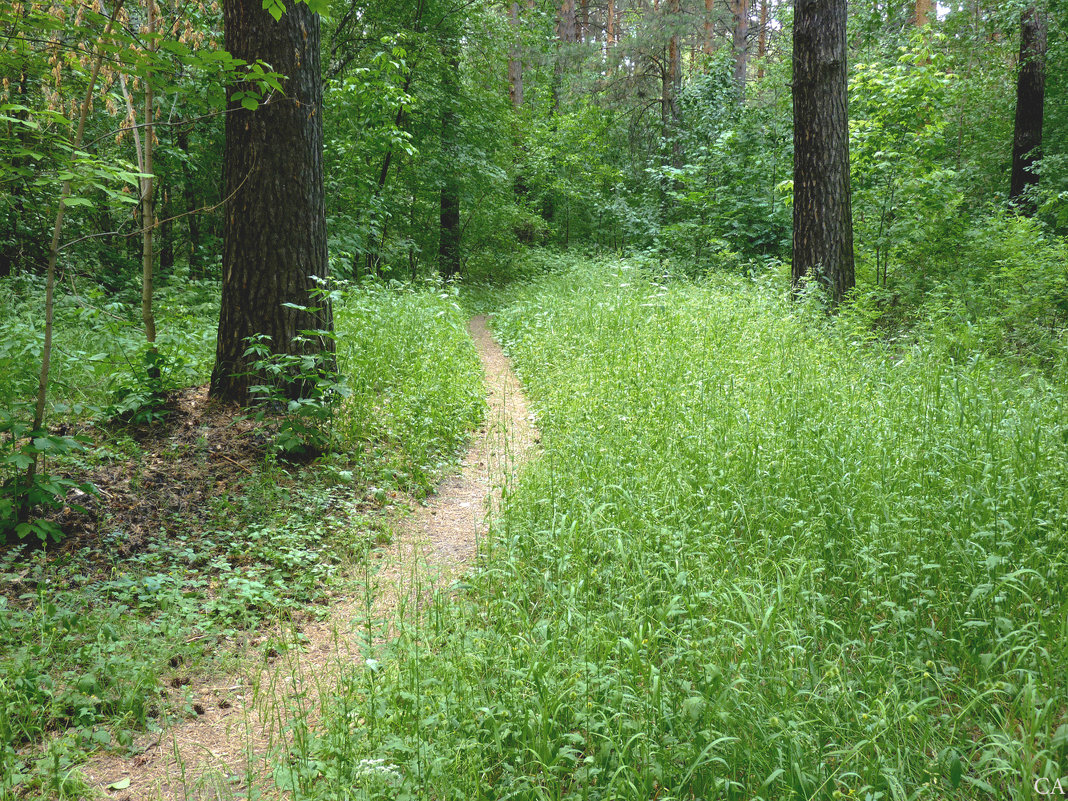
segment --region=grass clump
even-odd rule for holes
[[[791,304],[777,290],[743,279],[662,286],[623,264],[550,276],[518,291],[496,322],[539,411],[544,453],[508,500],[489,554],[458,600],[440,598],[344,686],[326,732],[304,752],[307,797],[331,798],[341,788],[375,798],[939,799],[1032,798],[1036,778],[1056,779],[1068,772],[1065,629],[1068,439],[1064,386],[1012,363],[978,355],[954,362],[938,347],[865,344],[814,304]]]
[[[342,301],[335,308],[339,370],[346,375],[350,396],[345,399],[337,418],[338,435],[345,449],[364,453],[376,470],[366,478],[381,489],[400,488],[424,496],[445,467],[454,462],[471,429],[480,422],[486,406],[478,356],[465,327],[465,316],[457,302],[456,291],[433,284],[422,286],[394,283],[388,285],[369,283],[347,290]]]

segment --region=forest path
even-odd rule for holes
[[[475,433],[458,472],[445,478],[428,504],[393,522],[394,535],[391,544],[370,552],[367,567],[351,594],[333,598],[328,620],[297,622],[274,634],[279,646],[265,652],[276,655],[240,675],[195,682],[177,691],[190,693],[198,716],[142,739],[136,756],[107,755],[90,761],[81,772],[102,796],[125,801],[247,798],[256,795],[266,799],[283,797],[271,775],[292,738],[316,729],[321,713],[320,697],[331,692],[348,667],[361,660],[361,643],[386,637],[394,621],[434,590],[446,587],[473,563],[490,517],[498,511],[502,495],[533,451],[537,436],[522,390],[509,361],[491,335],[484,315],[471,318],[468,327],[485,371],[488,407],[483,426]]]

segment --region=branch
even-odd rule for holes
[[[183,120],[163,122],[159,121],[152,122],[154,127],[172,127],[185,126],[208,119],[245,109],[238,107],[233,107],[210,112]],[[143,123],[134,125],[117,128],[96,138],[87,144],[84,149],[91,148],[103,140],[121,133],[132,131],[145,127]],[[259,106],[267,106],[278,97],[285,97],[272,90],[271,94]]]
[[[250,177],[256,166],[255,161],[240,184],[226,197],[214,204],[187,211],[161,220],[157,220],[154,227],[196,214],[215,211],[237,195]],[[79,243],[87,240],[109,236],[119,236],[127,238],[144,233],[147,229],[143,227],[126,233],[119,230],[89,234],[83,236],[66,243],[58,249],[62,251]]]

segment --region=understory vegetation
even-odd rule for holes
[[[20,0],[0,3],[0,801],[88,798],[94,791],[78,772],[96,751],[140,759],[149,733],[205,711],[200,680],[300,652],[303,620],[353,612],[358,629],[341,684],[290,697],[275,708],[279,731],[239,781],[227,775],[214,793],[292,799],[539,799],[797,801],[1034,801],[1068,779],[1068,0],[652,0]],[[465,516],[493,489],[491,531],[452,529],[448,566],[406,551],[383,573],[413,579],[411,596],[384,590],[373,573],[399,514],[430,497],[486,414],[486,389],[467,317],[483,313],[514,361],[541,431],[532,458],[469,460]],[[423,582],[455,568],[470,571],[436,595]],[[486,478],[503,463],[525,466],[502,490]],[[480,433],[495,434],[515,406],[511,394]]]
[[[349,570],[390,535],[382,510],[428,491],[481,417],[484,402],[478,361],[453,292],[437,287],[345,287],[336,303],[339,370],[355,378],[323,418],[316,409],[313,423],[324,428],[335,448],[313,467],[289,463],[271,445],[277,422],[189,416],[180,387],[207,379],[217,306],[207,300],[211,285],[164,286],[174,338],[159,341],[165,364],[183,366],[162,376],[167,392],[151,401],[155,416],[138,425],[111,411],[118,392],[139,387],[138,353],[143,350],[121,305],[97,308],[93,291],[64,302],[59,316],[79,319],[82,339],[61,342],[56,396],[72,408],[65,426],[91,436],[82,451],[48,461],[48,471],[94,477],[107,498],[85,500],[90,512],[80,517],[65,508],[68,538],[59,546],[29,543],[0,554],[0,798],[79,797],[87,791],[74,768],[89,752],[107,747],[132,750],[137,733],[177,716],[203,714],[202,701],[187,690],[191,677],[231,665],[251,643],[262,660],[285,648],[270,624],[293,615],[323,615],[330,596],[347,585]],[[18,319],[6,320],[0,373],[5,397],[25,397],[28,379],[19,369],[20,353],[35,347],[39,333],[30,324],[43,298],[32,281],[11,280],[3,287],[17,298]],[[124,493],[160,506],[123,514]],[[202,484],[208,488],[192,503],[182,503],[181,490]]]
[[[793,304],[779,281],[718,276],[697,283],[668,280],[626,261],[574,267],[511,290],[494,320],[537,409],[544,450],[507,502],[478,569],[461,585],[459,597],[439,596],[425,615],[401,622],[400,635],[342,685],[327,731],[311,738],[302,762],[305,797],[334,798],[354,791],[372,798],[858,798],[863,799],[1032,798],[1035,778],[1063,776],[1068,755],[1064,670],[1068,444],[1065,351],[1051,348],[1044,368],[973,349],[964,353],[954,330],[890,341],[874,336],[862,313],[827,317],[817,293]]]

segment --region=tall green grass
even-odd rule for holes
[[[982,356],[952,363],[941,344],[885,347],[861,343],[848,323],[827,318],[815,303],[792,304],[771,288],[747,281],[660,285],[621,265],[573,270],[518,291],[495,321],[538,410],[544,451],[507,502],[490,548],[459,598],[440,598],[342,688],[325,733],[302,754],[308,797],[592,799],[1033,799],[1035,778],[1068,775],[1066,604],[1068,516],[1068,419],[1063,385]]]
[[[367,284],[347,290],[335,309],[339,366],[351,391],[337,417],[338,435],[355,455],[370,456],[378,472],[375,480],[421,494],[429,492],[444,467],[455,461],[468,434],[481,420],[486,406],[479,358],[465,327],[465,317],[453,291],[431,284],[423,287],[396,283],[389,285]]]

